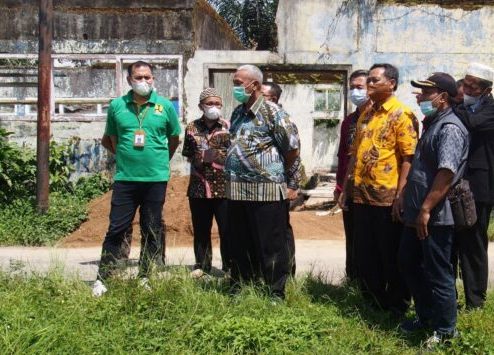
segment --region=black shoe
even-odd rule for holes
[[[427,322],[423,321],[421,321],[418,317],[412,320],[407,320],[401,323],[400,328],[401,331],[405,333],[410,333],[421,330],[426,329],[428,326]]]

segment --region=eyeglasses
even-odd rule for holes
[[[152,79],[152,76],[136,76],[131,78],[134,80],[139,81],[140,81],[144,79],[144,80],[148,81]]]
[[[209,107],[215,106],[216,107],[222,107],[222,103],[218,102],[211,102],[209,103],[203,103],[204,106]]]

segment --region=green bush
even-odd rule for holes
[[[34,150],[26,147],[19,147],[16,143],[8,142],[8,137],[11,133],[0,127],[0,202],[9,203],[20,198],[28,198],[36,195],[36,155]],[[55,192],[72,192],[74,187],[72,182],[69,180],[71,171],[69,163],[70,159],[70,141],[64,144],[59,144],[51,140],[50,144],[49,173],[50,191]]]
[[[42,214],[37,213],[34,198],[15,200],[4,208],[0,210],[0,245],[21,245],[32,246],[51,245],[59,239],[76,229],[86,217],[86,204],[82,202],[79,198],[67,194],[53,193],[50,196],[50,206],[46,213]]]
[[[25,148],[20,148],[18,145],[8,142],[8,137],[11,133],[0,127],[0,203],[6,203],[18,197],[25,197],[34,194],[36,182],[36,157],[33,150]]]
[[[109,177],[105,175],[100,173],[101,174],[96,174],[86,177],[81,177],[75,185],[75,195],[82,200],[87,201],[91,200],[109,191],[110,187],[110,181]]]
[[[70,141],[64,144],[50,143],[50,158],[49,162],[50,178],[50,206],[47,212],[41,215],[36,212],[35,204],[36,186],[36,156],[33,150],[8,142],[8,136],[12,133],[0,128],[0,203],[3,207],[0,211],[0,245],[49,245],[76,229],[86,217],[86,206],[87,202],[109,190],[110,182],[109,178],[101,174],[97,174],[79,179],[75,184],[70,180]]]
[[[108,178],[101,174],[97,174],[90,177],[80,179],[75,185],[73,193],[63,192],[51,192],[49,208],[45,214],[36,213],[35,197],[15,199],[0,210],[0,245],[20,245],[33,246],[50,245],[75,230],[87,218],[87,203],[92,199],[108,191],[110,183]]]

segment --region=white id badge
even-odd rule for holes
[[[134,134],[134,147],[144,147],[145,143],[145,131],[141,130],[137,130]]]

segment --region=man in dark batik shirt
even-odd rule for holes
[[[261,91],[263,75],[259,68],[252,65],[245,65],[238,68],[233,79],[235,98],[242,103],[232,114],[230,131],[231,145],[228,151],[225,167],[228,179],[227,186],[229,235],[232,247],[232,286],[235,291],[241,280],[250,281],[261,273],[274,298],[283,299],[285,295],[285,285],[289,272],[289,259],[286,243],[286,206],[285,201],[287,197],[286,174],[299,154],[298,137],[287,113],[278,106],[265,100]]]
[[[291,267],[290,268],[291,276],[294,277],[296,272],[295,247],[295,242],[293,229],[290,223],[290,215],[289,211],[291,202],[295,200],[298,196],[298,191],[302,174],[302,165],[300,156],[298,156],[290,169],[286,172],[287,192],[287,198],[286,202],[287,206],[287,243]],[[265,100],[273,102],[281,107],[283,106],[278,102],[283,91],[278,84],[271,82],[264,82],[261,90],[265,99]],[[293,126],[298,136],[298,131],[296,126],[293,122]],[[300,144],[300,138],[299,140],[299,146]]]

